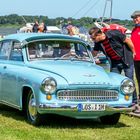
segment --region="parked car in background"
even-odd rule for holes
[[[119,120],[121,112],[131,111],[132,101],[132,94],[135,88],[133,82],[126,77],[118,74],[105,72],[103,68],[96,65],[90,50],[90,46],[85,42],[79,38],[69,36],[60,34],[32,33],[23,33],[21,34],[15,34],[7,36],[2,40],[0,42],[0,103],[24,111],[27,117],[28,122],[34,125],[40,125],[44,119],[44,115],[51,114],[56,114],[70,117],[78,119],[91,119],[100,118],[101,122],[107,124],[116,124]]]
[[[47,26],[47,33],[56,33],[61,34],[62,33],[61,29],[56,26]]]
[[[30,33],[34,31],[32,31],[34,24],[35,23],[26,23],[26,25],[22,27],[17,30],[17,33]],[[56,26],[46,26],[47,30],[46,32],[49,33],[57,33],[61,34],[62,33],[61,29]]]
[[[26,23],[26,25],[22,27],[17,30],[18,33],[28,33],[32,32],[32,30],[34,23]]]

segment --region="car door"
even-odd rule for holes
[[[18,103],[18,97],[16,96],[17,92],[17,73],[19,69],[20,65],[17,64],[21,62],[22,62],[22,56],[21,56],[17,53],[16,55],[16,52],[18,52],[17,49],[13,48],[14,44],[13,46],[14,42],[12,41],[7,41],[3,43],[2,48],[3,50],[3,47],[8,49],[5,50],[9,52],[6,53],[8,54],[7,61],[6,60],[3,64],[3,67],[1,83],[1,89],[3,101],[9,104],[14,105],[14,106],[18,104],[17,101]]]
[[[2,95],[1,92],[2,94],[1,89],[1,83],[2,71],[2,66],[1,57],[0,60],[0,103],[2,100]],[[0,42],[0,52],[1,50],[1,46],[2,42]]]
[[[2,101],[5,101],[3,100],[7,101],[5,99],[8,99],[8,95],[11,90],[10,89],[10,88],[7,83],[8,73],[7,68],[8,64],[8,60],[10,53],[12,45],[12,42],[8,40],[9,41],[3,41],[1,47],[0,53],[1,65],[1,93]]]

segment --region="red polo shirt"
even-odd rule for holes
[[[134,58],[135,61],[140,61],[140,26],[139,26],[137,27],[136,27],[132,30],[131,39],[133,43],[135,48],[136,54]]]

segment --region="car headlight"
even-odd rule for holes
[[[57,84],[54,78],[50,77],[49,77],[45,79],[44,79],[41,85],[41,89],[44,93],[45,92],[49,94],[53,93],[56,89],[57,88]]]
[[[132,80],[128,79],[126,79],[122,81],[121,85],[121,89],[124,94],[130,94],[134,92],[135,88],[135,86]]]

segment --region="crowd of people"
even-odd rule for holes
[[[35,24],[33,25],[32,32],[36,32],[34,33],[41,32],[46,32],[47,30],[47,28],[44,22],[43,22],[39,24],[38,21],[35,21]]]
[[[136,89],[133,94],[133,98],[132,102],[134,103],[135,107],[134,112],[136,113],[140,113],[140,107],[138,104],[138,100],[140,100],[140,71],[139,73],[140,67],[140,11],[135,11],[131,16],[135,25],[134,29],[132,31],[131,38],[127,37],[125,34],[118,30],[109,30],[105,32],[101,30],[101,29],[97,27],[93,27],[89,30],[89,34],[91,38],[94,42],[95,46],[92,53],[95,57],[99,51],[103,51],[104,53],[107,57],[110,63],[111,66],[109,71],[121,74],[122,70],[123,70],[126,76],[133,80],[134,70],[135,67],[136,78],[138,82],[139,93],[136,93]]]

